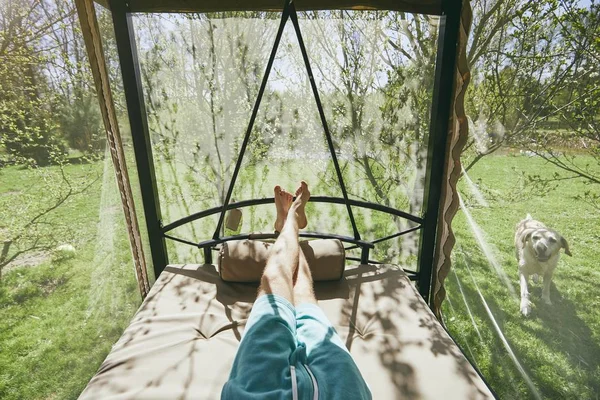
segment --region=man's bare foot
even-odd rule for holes
[[[279,232],[282,230],[289,210],[293,200],[292,194],[284,190],[278,185],[274,189],[274,197],[276,206],[277,214],[276,220],[274,225],[274,229]]]
[[[307,225],[307,218],[305,212],[305,206],[308,201],[310,197],[310,194],[307,183],[305,181],[301,181],[301,183],[295,193],[296,199],[293,205],[297,216],[298,224],[298,228],[301,229],[305,228]]]

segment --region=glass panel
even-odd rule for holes
[[[381,262],[398,265],[410,271],[418,271],[418,252],[419,248],[420,232],[416,231],[377,244],[374,250],[372,250],[370,258]]]
[[[600,387],[600,314],[598,306],[600,297],[600,275],[598,268],[600,209],[599,107],[600,89],[597,67],[600,53],[597,45],[600,11],[597,3],[581,2],[538,3],[533,9],[524,4],[515,16],[500,24],[489,3],[475,1],[474,6],[473,37],[468,49],[472,80],[465,107],[470,118],[470,135],[462,160],[464,172],[459,184],[460,210],[453,223],[456,241],[453,257],[453,268],[446,281],[448,299],[443,309],[448,329],[500,398],[595,398]],[[525,222],[532,230],[518,229],[529,213],[533,219]],[[499,27],[494,32],[481,25]]]
[[[344,177],[350,197],[387,205],[407,211],[414,215],[420,215],[422,204],[433,81],[439,19],[435,17],[384,11],[363,11],[340,10],[302,13],[300,22],[329,125],[344,169]]]
[[[345,205],[337,204],[322,204],[309,202],[306,207],[307,220],[308,220],[307,230],[312,231],[335,234],[346,236],[353,237],[353,231],[349,216]]]
[[[238,181],[234,189],[234,198],[239,199],[248,199],[256,197],[273,197],[273,189],[275,185],[280,185],[293,194],[302,179],[307,181],[314,197],[319,195],[343,197],[335,172],[334,166],[307,73],[293,25],[290,21],[285,28],[261,104]],[[253,182],[260,182],[260,192],[257,193]],[[321,210],[322,205],[314,205],[314,209]]]
[[[134,19],[163,216],[166,223],[220,204],[224,199],[277,30],[280,13],[243,13],[136,15]],[[300,24],[341,169],[350,197],[384,204],[420,215],[422,201],[438,22],[437,18],[390,12],[327,11],[299,13]],[[308,180],[313,195],[343,197],[293,26],[287,22],[232,195],[232,201],[270,197],[276,183],[293,192],[301,179]],[[313,205],[320,216],[320,229],[334,233],[323,221],[325,213],[343,207],[324,205]],[[414,41],[424,41],[427,52],[415,48]],[[190,241],[207,239],[192,235]],[[262,226],[251,226],[252,230],[264,230]],[[348,234],[346,227],[338,227]]]
[[[235,165],[266,64],[279,21],[278,13],[216,13],[212,14],[161,15],[147,14],[134,16],[142,78],[163,218],[166,224],[192,213],[222,204]],[[202,239],[194,236],[193,241]]]
[[[375,248],[370,251],[369,259],[380,262],[396,264],[413,271],[418,270],[417,260],[420,231],[416,231],[401,236],[382,241],[376,244]],[[353,207],[355,219],[363,240],[374,241],[410,229],[418,224],[378,211],[357,207]]]
[[[360,249],[350,249],[352,250],[347,250],[345,251],[346,261],[346,267],[353,265],[359,265],[360,263],[361,251]],[[345,244],[346,249],[352,246],[348,244]],[[350,257],[354,258],[354,260],[349,260]]]
[[[197,243],[201,240],[205,240],[212,239],[218,220],[220,214],[215,214],[192,222],[171,230],[168,235],[189,241],[193,243]],[[172,264],[182,264],[187,263],[200,264],[204,264],[204,256],[203,251],[194,246],[167,239],[167,249],[169,256],[169,262]],[[234,232],[228,230],[227,234],[234,234]],[[198,241],[193,238],[200,238]]]
[[[73,2],[0,2],[0,36],[4,44],[0,72],[0,232],[0,399],[18,399],[76,398],[96,371],[140,304],[140,299],[119,195],[84,46]]]

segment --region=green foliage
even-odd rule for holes
[[[44,92],[45,77],[38,72],[35,68],[36,63],[44,62],[43,58],[34,54],[33,49],[28,46],[23,46],[13,50],[9,56],[4,56],[0,66],[0,145],[4,147],[12,160],[21,163],[30,163],[38,165],[45,165],[58,161],[65,156],[65,147],[59,139],[57,122],[53,115],[56,104],[56,98],[52,93]]]
[[[5,162],[12,162],[43,166],[63,160],[66,154],[66,148],[58,136],[59,129],[49,111],[45,109],[46,105],[40,100],[5,99],[0,101],[0,130],[3,134],[0,140],[0,145],[4,146],[9,157]]]
[[[563,170],[562,178],[576,178],[598,185],[600,177],[583,168],[575,160],[577,156],[565,156],[561,149],[580,149],[594,157],[592,163],[600,166],[599,147],[600,78],[597,71],[600,54],[597,43],[600,6],[595,2],[585,4],[575,1],[513,2],[507,0],[496,2],[491,8],[484,2],[474,2],[474,37],[469,50],[473,78],[466,101],[466,109],[474,122],[471,128],[471,139],[464,158],[467,171],[484,156],[506,146],[527,150],[542,157]],[[494,21],[498,23],[492,24],[486,41],[477,36],[485,33],[478,25],[478,21]],[[483,40],[486,45],[479,48]],[[504,6],[509,8],[502,12]]]
[[[66,104],[61,107],[60,118],[60,130],[68,143],[70,148],[91,154],[98,154],[104,150],[106,145],[106,136],[103,128],[103,124],[98,107],[98,101],[93,91],[74,101],[72,104]]]
[[[0,147],[4,149],[5,159],[3,163],[25,163],[41,166],[60,163],[70,149],[93,155],[104,151],[105,141],[97,101],[73,2],[50,0],[34,0],[18,1],[10,0],[1,3],[0,38]],[[113,43],[107,41],[105,49],[108,54],[116,52]],[[114,79],[115,65],[110,63],[109,70]],[[116,96],[118,110],[122,110],[120,96]],[[102,27],[107,28],[106,18],[100,18]]]

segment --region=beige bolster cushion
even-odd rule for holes
[[[223,244],[219,253],[218,262],[219,272],[222,279],[228,282],[259,282],[267,261],[272,243],[255,240],[229,241]],[[320,281],[341,280],[345,266],[345,252],[342,242],[336,239],[316,239],[308,241],[301,241],[300,245],[309,265],[314,281]]]

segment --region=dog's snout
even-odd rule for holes
[[[547,247],[544,243],[540,243],[539,246],[540,250],[545,253],[546,252],[548,248]]]
[[[535,249],[539,256],[540,255],[545,255],[548,250],[548,248],[546,244],[542,242],[538,242],[535,246]]]

